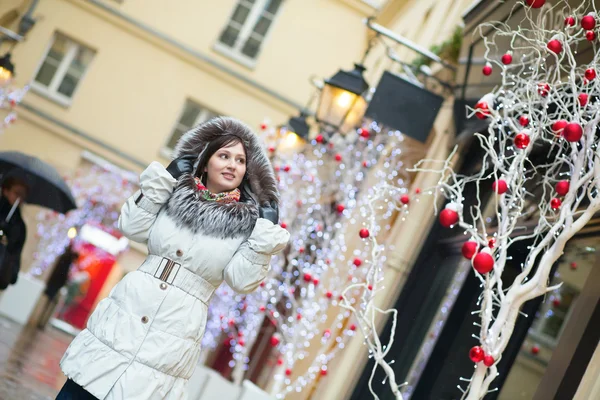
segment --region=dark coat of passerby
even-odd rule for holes
[[[27,195],[28,187],[24,180],[20,179],[18,173],[8,173],[2,180],[1,186],[0,207],[0,230],[2,233],[0,236],[0,268],[0,290],[5,290],[8,286],[17,282],[18,276],[21,266],[21,255],[26,239],[26,226],[20,211],[20,207]]]

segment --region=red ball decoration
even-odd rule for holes
[[[493,269],[494,263],[494,258],[489,252],[484,249],[476,255],[473,259],[472,263],[474,268],[478,273],[483,274],[489,273]]]
[[[373,286],[369,284],[367,287],[367,288],[370,292],[373,288]]]
[[[323,376],[327,375],[327,369],[325,366],[321,368],[320,372],[321,376]]]
[[[260,125],[261,130],[263,130],[267,129],[267,124],[263,123]]]
[[[539,346],[535,345],[531,348],[531,353],[535,355],[537,355],[539,352],[540,351]]]
[[[292,370],[288,368],[288,369],[285,370],[285,375],[287,376],[291,376],[292,374]]]
[[[270,152],[275,152],[275,147],[271,146],[268,148],[269,153]]]
[[[548,50],[549,50],[557,55],[561,53],[563,49],[563,45],[562,44],[559,40],[555,39],[551,40],[550,40],[547,45]]]
[[[588,95],[584,93],[580,93],[578,97],[579,104],[583,107],[587,104],[588,100]]]
[[[563,131],[563,136],[567,141],[572,142],[576,142],[580,140],[583,134],[583,129],[580,124],[576,123],[570,123],[565,126],[565,127]]]
[[[359,236],[364,239],[369,237],[370,233],[368,229],[364,228],[361,228],[359,232]]]
[[[370,133],[368,129],[362,128],[359,129],[359,134],[362,138],[367,139],[370,137]]]
[[[477,118],[482,120],[487,118],[490,114],[489,107],[487,103],[488,102],[478,102],[475,106],[475,114]]]
[[[289,165],[285,165],[283,169],[285,172],[289,172],[291,168]]]
[[[410,200],[408,195],[402,195],[400,199],[401,203],[406,205],[409,204]]]
[[[274,335],[270,337],[270,343],[273,347],[277,346],[280,342],[280,338],[278,336]]]
[[[550,205],[553,210],[557,210],[561,207],[562,203],[560,199],[556,198],[552,198],[550,202]]]
[[[593,15],[587,15],[582,18],[581,23],[582,28],[588,31],[594,30],[596,23],[595,19]]]
[[[482,69],[482,71],[483,75],[488,76],[490,76],[491,75],[493,70],[491,65],[487,64]]]
[[[479,346],[475,346],[470,349],[469,354],[469,358],[475,363],[477,363],[483,361],[485,354],[484,350]]]
[[[471,260],[476,253],[479,247],[477,242],[471,241],[466,241],[462,246],[462,255],[467,259]]]
[[[330,291],[327,291],[325,295],[326,295],[327,298],[331,299],[333,295],[334,294]]]
[[[507,192],[508,188],[506,181],[502,179],[500,179],[492,183],[492,189],[498,194],[503,194]]]
[[[351,331],[355,331],[356,330],[356,326],[355,324],[351,324],[349,328]]]
[[[320,281],[318,280],[320,279],[314,278],[313,281],[313,285],[316,286],[318,285]]]
[[[359,258],[354,258],[353,263],[354,266],[359,267],[362,265],[362,260]]]
[[[495,359],[491,356],[490,355],[486,355],[483,360],[484,365],[488,367],[490,367],[495,364]]]
[[[365,168],[367,168],[369,165],[368,160],[367,162],[366,160],[362,162],[362,166]]]
[[[492,238],[488,240],[488,246],[490,249],[495,247],[496,241],[496,239],[494,238]]]
[[[341,153],[340,155],[339,153],[335,155],[335,160],[339,162],[343,159],[342,158]]]
[[[336,207],[336,209],[338,213],[342,213],[345,209],[345,206],[342,204],[338,204]]]
[[[304,281],[306,282],[310,282],[312,279],[312,275],[309,273],[305,273],[303,276]]]
[[[526,3],[531,7],[535,9],[540,8],[544,5],[546,0],[526,0]]]
[[[523,127],[525,127],[529,125],[529,121],[530,122],[528,117],[524,115],[523,115],[519,117],[519,124]]]
[[[584,74],[586,79],[591,80],[595,79],[596,75],[596,73],[595,69],[591,68],[590,68],[586,70]]]
[[[574,26],[576,22],[574,17],[570,16],[569,16],[565,18],[565,26]]]
[[[507,53],[502,56],[501,60],[504,65],[508,65],[512,63],[513,59],[513,56],[509,53]]]
[[[555,307],[559,307],[561,303],[560,300],[561,299],[555,298],[552,302],[553,306]]]
[[[278,358],[277,361],[277,365],[283,365],[284,362],[282,358]]]
[[[459,219],[459,217],[458,212],[452,209],[446,208],[440,212],[439,220],[442,226],[448,228],[457,223]]]
[[[592,41],[595,40],[596,36],[596,34],[595,32],[590,30],[586,32],[586,38],[588,41]]]
[[[285,222],[281,222],[280,224],[281,228],[285,229],[287,228],[287,224]]]
[[[323,135],[319,134],[320,135],[317,135],[315,139],[317,143],[323,143],[324,141],[324,139]]]
[[[517,148],[520,149],[526,149],[530,142],[530,138],[528,134],[522,132],[522,133],[517,134],[514,139],[514,143]]]
[[[577,264],[576,262],[572,262],[570,263],[570,267],[572,270],[576,270],[577,268]]]
[[[556,183],[555,188],[556,193],[561,196],[565,196],[568,192],[570,188],[570,182],[566,180],[564,180]]]
[[[544,97],[548,96],[550,88],[549,84],[545,83],[539,83],[538,86],[538,94]]]
[[[565,127],[567,126],[568,122],[564,120],[559,120],[553,123],[551,128],[554,134],[558,136],[562,135],[562,133]]]

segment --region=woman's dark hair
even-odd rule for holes
[[[248,156],[247,151],[247,147],[241,137],[231,134],[226,134],[220,136],[209,142],[205,149],[201,154],[195,176],[201,177],[205,186],[206,184],[206,176],[203,176],[203,171],[207,166],[210,159],[219,149],[240,143],[241,143],[246,154],[246,159]],[[255,202],[246,190],[249,186],[247,178],[247,170],[246,173],[242,179],[239,188],[241,192],[240,202]]]
[[[27,190],[25,191],[29,191],[29,186],[25,180],[17,176],[8,176],[2,181],[1,188],[4,190],[8,190],[15,186],[21,186]]]

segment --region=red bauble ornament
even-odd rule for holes
[[[327,375],[327,366],[326,368],[325,366],[321,368],[320,372],[321,376],[323,376]]]
[[[595,40],[596,36],[596,34],[595,32],[590,30],[586,32],[586,38],[588,41],[592,41]]]
[[[540,351],[539,346],[535,345],[531,348],[531,353],[535,355],[537,355],[539,352]]]
[[[488,367],[490,367],[495,364],[495,359],[491,356],[490,355],[486,355],[483,360],[484,365]]]
[[[554,307],[559,307],[561,303],[560,300],[561,299],[557,299],[557,298],[553,300],[552,303]]]
[[[330,329],[326,329],[323,334],[323,336],[328,337],[329,337],[331,333]]]
[[[581,23],[582,28],[588,31],[590,31],[594,29],[596,24],[595,17],[592,15],[587,15],[582,18]]]
[[[507,53],[502,56],[501,60],[504,65],[508,65],[512,63],[513,59],[512,55],[509,53]]]
[[[310,282],[312,279],[312,275],[309,273],[304,273],[303,278],[305,282]]]
[[[551,40],[550,40],[547,45],[548,50],[549,50],[557,55],[561,53],[563,49],[563,45],[562,44],[559,40],[555,39]]]
[[[285,165],[283,169],[285,172],[289,172],[291,168],[289,165]]]
[[[564,180],[556,183],[555,188],[556,193],[561,196],[565,196],[568,192],[570,188],[570,182],[566,180]]]
[[[364,239],[369,237],[370,233],[368,229],[364,228],[361,228],[359,232],[359,236]]]
[[[507,192],[508,188],[506,181],[502,179],[500,179],[492,183],[492,189],[498,194],[503,194]]]
[[[268,148],[269,153],[270,152],[275,152],[275,147],[271,146]]]
[[[351,324],[349,328],[351,331],[355,331],[356,330],[356,326],[355,324]]]
[[[472,264],[474,268],[478,273],[483,274],[489,273],[493,269],[494,263],[494,259],[486,247],[483,250],[476,255],[473,259]]]
[[[270,343],[273,347],[277,346],[280,342],[280,338],[276,335],[272,335],[270,339]]]
[[[331,299],[333,295],[334,294],[330,291],[327,291],[325,295],[326,295],[327,298]]]
[[[283,365],[284,362],[282,358],[278,358],[277,361],[277,365]]]
[[[585,74],[585,78],[591,81],[591,80],[595,79],[596,75],[596,73],[595,69],[591,68],[590,68],[586,70],[584,76]]]
[[[479,246],[477,242],[471,241],[466,241],[462,246],[462,255],[469,260],[473,258],[477,251]]]
[[[524,127],[528,126],[529,122],[530,122],[528,117],[523,115],[519,117],[519,124],[523,127]]]
[[[451,208],[446,207],[445,209],[441,211],[439,216],[439,220],[442,226],[448,228],[457,223],[459,219],[459,216],[457,211]]]
[[[401,203],[406,205],[407,203],[408,205],[410,200],[408,195],[402,195],[400,199]]]
[[[373,288],[373,286],[369,284],[367,287],[367,288],[370,292]]]
[[[580,124],[576,123],[570,123],[565,126],[565,127],[563,131],[563,136],[567,141],[572,142],[576,142],[580,140],[583,134],[583,129]]]
[[[526,0],[526,3],[531,7],[535,9],[540,8],[544,5],[546,0]]]
[[[562,133],[565,127],[567,126],[568,122],[564,120],[559,120],[553,123],[551,128],[554,134],[558,136],[562,135]]]
[[[288,368],[288,369],[285,370],[285,375],[287,376],[291,376],[292,374],[292,370]]]
[[[323,135],[319,134],[320,135],[317,135],[315,139],[317,143],[323,143],[324,139]]]
[[[478,102],[475,106],[475,114],[477,118],[482,120],[487,118],[490,114],[489,107],[487,103],[488,102]]]
[[[370,133],[368,129],[362,128],[360,128],[359,131],[359,135],[363,138],[368,139],[370,137]]]
[[[490,249],[495,247],[496,241],[496,239],[494,238],[492,238],[488,240],[488,246]]]
[[[556,198],[552,198],[550,202],[550,205],[553,210],[557,210],[561,207],[562,203],[560,199]]]
[[[483,361],[485,354],[484,350],[479,346],[475,346],[470,349],[469,354],[469,358],[475,363],[477,363]]]
[[[571,262],[570,264],[570,268],[573,270],[577,269],[577,263],[575,262]]]
[[[297,315],[297,319],[299,322],[302,318],[302,316],[299,312]]]
[[[319,279],[315,278],[313,280],[313,285],[317,286],[319,283],[320,282]]]
[[[335,156],[335,160],[339,162],[343,159],[342,158],[341,154],[336,154]]]
[[[287,228],[287,224],[285,222],[281,222],[280,224],[281,228],[285,229]]]
[[[261,130],[263,130],[267,129],[267,124],[264,123],[260,125]]]
[[[345,209],[345,206],[342,204],[338,204],[336,207],[336,209],[338,213],[342,213]]]
[[[550,88],[549,84],[545,83],[539,83],[538,86],[538,94],[544,97],[548,96],[550,89]]]
[[[267,309],[266,308],[264,305],[261,305],[259,308],[260,311],[263,312]]]
[[[578,97],[579,104],[583,107],[587,104],[588,100],[588,95],[584,93],[580,93]]]
[[[244,346],[245,345],[245,341],[243,339],[239,339],[241,340],[238,340],[238,344],[241,346]]]
[[[565,26],[574,26],[576,23],[575,18],[571,16],[569,16],[565,18]]]
[[[493,70],[492,71],[492,66],[490,64],[486,64],[482,69],[482,71],[483,75],[488,76],[490,76],[491,75]]]
[[[530,138],[528,134],[522,132],[522,133],[517,134],[514,139],[514,143],[517,148],[520,149],[526,149],[530,142]]]
[[[356,267],[360,267],[362,264],[362,260],[359,258],[354,258],[353,263]]]
[[[366,160],[362,162],[362,166],[366,168],[369,166],[368,160],[367,162]]]

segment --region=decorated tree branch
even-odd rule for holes
[[[563,0],[553,7],[544,0],[526,0],[525,17],[516,29],[500,23],[485,24],[485,29],[492,28],[493,33],[484,38],[486,63],[482,71],[485,76],[499,76],[500,83],[496,89],[482,98],[471,112],[471,116],[489,121],[488,131],[475,136],[484,153],[480,172],[472,176],[462,176],[455,173],[450,165],[455,153],[437,167],[425,168],[432,160],[424,160],[416,165],[415,170],[441,173],[437,187],[430,191],[436,195],[445,195],[450,201],[439,214],[439,221],[444,227],[462,229],[469,238],[463,246],[463,255],[472,261],[473,271],[481,282],[476,339],[479,343],[471,349],[469,355],[475,366],[473,375],[464,389],[462,399],[475,400],[485,398],[498,374],[496,366],[507,346],[524,303],[558,288],[549,285],[552,267],[561,256],[568,241],[587,224],[600,209],[600,156],[598,126],[600,119],[600,80],[597,76],[600,59],[595,44],[598,20],[593,1],[584,1],[574,10]],[[518,277],[508,282],[503,279],[503,272],[510,261],[513,250],[521,241],[530,245]],[[474,205],[465,205],[464,193],[467,186],[475,187],[476,197]],[[491,189],[494,195],[488,204],[482,201],[483,193]]]

